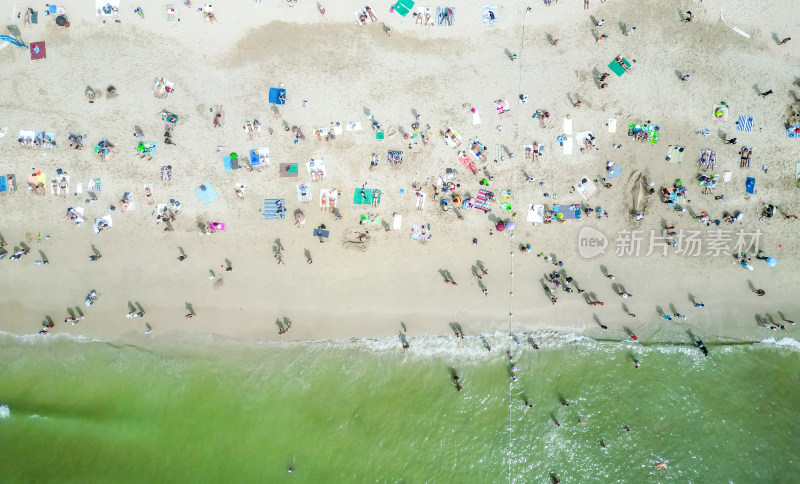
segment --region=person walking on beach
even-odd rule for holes
[[[196,316],[196,313],[192,310],[193,311],[185,315],[185,319],[190,319]]]
[[[788,37],[778,42],[777,41],[777,45],[783,45],[787,43],[787,42],[791,40],[791,39],[792,38]]]
[[[723,142],[726,144],[731,144],[736,145],[738,141],[738,138],[733,138],[731,139],[727,139]]]
[[[756,289],[752,291],[758,296],[763,296],[765,295],[765,291],[762,289]]]
[[[687,74],[683,76],[682,76],[681,80],[684,81],[690,81],[691,79],[691,75]]]
[[[177,257],[178,261],[182,261],[181,262],[187,259],[189,257],[186,255],[182,255]]]
[[[605,22],[604,19],[601,19],[597,21],[595,25],[597,26],[595,27],[599,27],[603,26],[604,22]]]
[[[607,73],[602,73],[599,78],[599,81],[602,82],[606,80],[609,76],[611,74]]]
[[[602,34],[596,41],[596,43],[598,43],[608,38],[608,35],[606,34]]]
[[[695,304],[694,302],[694,307],[700,309],[704,308],[704,304],[700,302],[696,302]]]
[[[687,318],[687,316],[683,314],[676,312],[672,315],[675,317],[679,318],[683,320],[686,320]]]
[[[686,17],[684,20],[684,22],[692,22],[696,17],[697,16],[690,11],[687,11],[686,13]]]
[[[760,96],[763,98],[769,95],[774,94],[773,90],[770,89],[770,90],[760,93]]]
[[[633,296],[633,295],[628,293],[624,291],[617,294],[623,298],[628,298]]]

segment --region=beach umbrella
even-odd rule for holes
[[[765,260],[768,266],[773,267],[775,267],[777,264],[777,260],[773,257],[767,257]]]
[[[498,232],[501,232],[505,230],[506,228],[505,224],[501,221],[497,223],[495,227]]]
[[[515,227],[515,222],[511,221],[505,223],[505,228],[509,230],[513,230]]]
[[[67,20],[65,16],[64,15],[60,15],[56,17],[55,22],[58,26],[65,26],[67,22]]]

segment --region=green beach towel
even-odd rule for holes
[[[405,17],[411,10],[414,6],[415,2],[412,0],[398,0],[394,6],[394,10],[398,12],[400,15]]]
[[[618,63],[616,61],[612,60],[608,66],[610,70],[615,73],[619,78],[625,73],[625,69]],[[632,66],[631,65],[626,58],[622,58],[624,64],[628,67]]]
[[[373,191],[372,189],[366,189],[364,196],[362,198],[361,189],[357,188],[354,191],[353,205],[372,205]],[[378,190],[378,204],[380,204],[382,194],[380,190]]]

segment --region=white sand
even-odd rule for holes
[[[760,339],[768,331],[755,325],[754,314],[798,316],[796,222],[779,216],[759,224],[762,203],[774,203],[789,214],[799,212],[793,169],[800,156],[800,141],[786,138],[783,127],[799,60],[797,20],[790,1],[744,2],[652,2],[594,1],[587,12],[577,0],[546,7],[535,1],[528,16],[523,3],[502,5],[497,26],[481,24],[481,4],[457,0],[454,27],[424,27],[389,11],[385,1],[373,6],[380,23],[356,27],[353,11],[364,6],[352,1],[329,3],[323,18],[312,1],[302,0],[291,9],[282,1],[214,3],[218,24],[204,22],[201,13],[175,2],[180,22],[165,22],[160,2],[121,3],[121,24],[100,22],[87,2],[65,0],[70,29],[59,28],[40,11],[38,25],[25,29],[8,3],[1,13],[6,24],[19,24],[25,42],[46,40],[47,60],[30,61],[27,49],[10,46],[2,50],[0,126],[10,130],[0,141],[0,173],[16,173],[21,183],[16,195],[0,194],[0,232],[10,246],[25,242],[34,250],[19,262],[3,261],[0,330],[21,334],[35,333],[46,314],[57,322],[53,331],[120,339],[151,324],[154,336],[171,331],[199,331],[262,339],[278,337],[274,321],[285,316],[294,321],[290,339],[372,337],[395,333],[404,321],[411,335],[449,332],[448,322],[458,321],[467,332],[553,328],[618,339],[626,325],[648,340],[684,341],[686,328],[705,336]],[[743,271],[728,257],[616,257],[613,239],[605,255],[587,261],[577,253],[578,230],[591,225],[612,238],[619,230],[677,225],[679,229],[708,231],[704,225],[647,196],[644,222],[635,225],[630,214],[640,178],[665,187],[680,177],[689,189],[690,210],[721,218],[725,211],[745,213],[744,231],[762,230],[761,247],[780,262],[774,270],[754,259],[755,272]],[[511,188],[519,217],[513,240],[507,233],[488,236],[493,223],[480,211],[463,212],[464,221],[440,210],[429,182],[447,168],[459,170],[459,195],[478,193],[478,178],[467,172],[437,133],[451,126],[465,142],[477,135],[486,146],[494,193]],[[582,201],[569,190],[582,176],[598,177],[609,159],[622,166],[622,174],[607,191],[600,182],[590,204],[610,211],[611,217],[535,227],[524,221],[528,203],[553,204],[544,191],[566,204]],[[32,195],[23,185],[33,167],[52,177],[58,167],[70,173],[72,186],[101,176],[103,188],[99,203],[85,205],[86,194],[64,198]],[[594,293],[606,306],[587,307],[581,295],[561,293],[554,308],[542,290],[542,281],[554,266],[512,249],[527,241],[535,252],[555,253],[581,288]],[[352,191],[364,183],[383,190],[380,216],[390,224],[392,212],[404,215],[402,231],[371,231],[368,244],[351,243],[361,231],[357,220],[371,209],[351,204]],[[718,151],[718,172],[733,171],[733,182],[719,185],[724,202],[699,193],[697,153],[706,148]],[[410,149],[399,134],[376,142],[367,112],[385,126],[409,130],[417,112],[433,132],[431,144]],[[218,145],[245,158],[250,149],[269,145],[272,165],[256,172],[224,172]],[[556,141],[564,116],[572,115],[575,132],[593,131],[599,151],[564,156]],[[141,186],[150,184],[157,204],[178,199],[184,206],[169,234],[156,224]],[[295,184],[309,181],[304,163],[320,156],[326,161],[327,180],[312,183],[313,202],[297,203]],[[60,150],[21,149],[15,136],[22,129],[55,131]],[[135,194],[135,211],[114,211],[114,228],[95,236],[90,225],[128,190]],[[649,121],[662,126],[659,145],[640,144],[627,137],[627,123]],[[622,79],[612,74],[604,91],[596,88],[595,78],[618,53],[637,62]],[[330,128],[330,122],[360,121],[364,130],[344,133],[328,143],[314,138],[313,128]],[[342,189],[340,222],[318,208],[321,188]],[[287,220],[264,220],[259,211],[265,198],[286,198]],[[136,157],[134,124],[159,146],[152,160]],[[284,82],[288,99],[277,120],[266,101],[268,88]],[[180,114],[172,146],[163,144],[161,109]],[[636,318],[626,316],[601,264],[635,297],[626,301]],[[425,246],[407,237],[412,224],[430,222],[434,237]],[[105,136],[120,152],[105,164],[90,149]],[[686,323],[664,322],[655,311],[672,305],[691,316]],[[200,238],[195,220],[226,222],[226,232]],[[164,100],[151,95],[154,77],[174,81],[175,92]],[[192,190],[209,181],[221,196],[203,207]],[[88,103],[83,93],[88,83],[99,93],[112,83],[120,95]],[[78,229],[63,217],[67,207],[85,206],[88,222]],[[544,143],[546,153],[536,165],[522,157],[522,144]],[[479,260],[489,269],[484,298],[470,269]],[[669,144],[688,146],[681,166],[664,162]],[[78,326],[64,325],[65,309],[79,305],[88,315]],[[424,183],[428,198],[424,211],[416,211],[412,182]],[[241,127],[255,117],[263,123],[262,135],[251,142]],[[753,168],[739,169],[740,146],[755,147]],[[68,149],[67,132],[89,135],[82,152]],[[299,178],[278,178],[278,163],[299,163]],[[738,114],[755,116],[752,133],[734,131]],[[723,99],[732,108],[727,122],[715,121],[712,110]],[[405,150],[403,165],[391,168],[385,161],[387,150]],[[505,145],[518,156],[493,164],[496,143]],[[126,319],[128,301],[142,303],[145,319]],[[328,243],[320,244],[310,233],[321,223],[332,231]],[[297,147],[282,123],[300,127],[307,139]],[[224,107],[225,128],[213,129],[211,107]],[[758,195],[744,198],[744,177],[757,177]],[[591,29],[600,17],[608,39],[596,45]],[[539,107],[553,115],[543,130],[531,116]],[[721,4],[727,22],[752,35],[748,41],[718,21]],[[161,165],[172,165],[174,178],[169,186],[160,183]],[[285,247],[283,267],[271,255],[275,238]],[[291,224],[297,208],[303,209],[309,221],[299,229]],[[512,111],[498,116],[492,101],[508,99]],[[82,300],[92,288],[101,296],[87,311]],[[449,270],[459,286],[444,285],[439,270]],[[93,243],[104,256],[98,263],[87,262]],[[234,197],[235,183],[247,184],[245,201]],[[685,9],[699,15],[691,25],[679,21]],[[690,307],[689,294],[707,303],[701,312]],[[719,132],[740,138],[737,146],[724,145]],[[192,303],[198,317],[185,321],[185,302]],[[473,127],[470,107],[479,109],[483,124]],[[751,294],[747,281],[768,292],[762,299]],[[26,233],[52,236],[41,243],[26,241]],[[41,248],[51,264],[33,266]],[[788,45],[776,46],[775,37],[797,36]],[[617,118],[617,133],[609,135],[605,122]],[[372,152],[377,153],[381,165],[368,172]],[[630,24],[638,28],[632,38],[621,35]],[[234,264],[232,273],[220,268],[226,257]],[[705,127],[712,131],[708,139],[694,133]],[[209,280],[209,269],[222,276],[222,282]],[[139,5],[146,13],[142,21],[132,11]],[[557,48],[548,43],[547,34],[560,38]],[[762,99],[756,92],[770,89],[776,94]],[[530,96],[526,105],[516,101],[521,92]],[[180,245],[190,258],[178,263]],[[610,327],[602,333],[592,315]],[[504,50],[519,56],[510,62]]]

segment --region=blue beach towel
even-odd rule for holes
[[[0,193],[6,192],[7,190],[7,181],[6,176],[0,176]]]
[[[270,88],[269,93],[269,103],[282,105],[285,104],[285,100],[286,89],[276,88]],[[280,97],[281,93],[283,95],[284,99],[280,101]]]
[[[318,228],[313,230],[313,236],[317,237],[321,237],[328,238],[329,236],[329,230],[321,229]]]
[[[210,183],[206,183],[194,190],[195,193],[201,201],[203,205],[207,205],[218,198],[218,194]]]
[[[746,182],[746,192],[750,194],[754,194],[755,190],[755,182],[756,182],[755,178],[751,177],[747,177]]]
[[[736,131],[751,132],[753,125],[753,117],[745,115],[740,115],[736,123]]]
[[[227,171],[232,171],[231,162],[231,157],[229,156],[224,156],[223,159],[223,164],[226,172]]]
[[[621,177],[621,167],[618,165],[614,165],[611,172],[607,172],[606,175],[607,178],[612,178]]]
[[[497,16],[499,11],[497,5],[484,5],[482,11],[482,17],[483,23],[493,25],[497,23]]]
[[[264,208],[262,213],[265,219],[284,219],[286,210],[285,205],[285,199],[264,199]]]
[[[788,138],[800,138],[800,125],[794,125],[792,126],[788,126],[786,129],[786,133]]]

